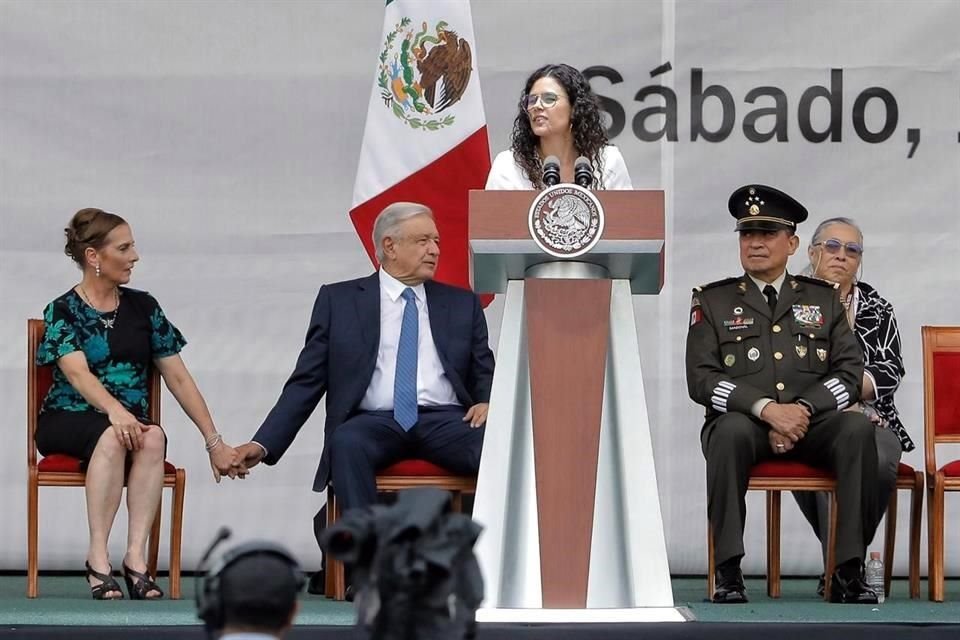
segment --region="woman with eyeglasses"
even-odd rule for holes
[[[89,540],[85,569],[92,598],[109,601],[124,597],[109,561],[108,540],[125,485],[128,516],[126,552],[121,562],[130,599],[156,599],[164,594],[148,571],[145,554],[146,540],[160,502],[167,440],[163,428],[148,421],[148,370],[155,365],[171,393],[203,435],[214,477],[219,482],[221,474],[238,475],[233,466],[234,451],[218,433],[205,402],[179,354],[186,341],[149,293],[126,287],[139,257],[130,226],[121,216],[91,207],[77,211],[65,230],[65,253],[81,271],[81,281],[46,306],[44,313],[45,333],[35,355],[38,366],[53,365],[53,381],[40,409],[35,440],[41,455],[64,454],[80,459],[84,471]]]
[[[876,439],[878,454],[878,515],[884,514],[890,494],[895,488],[898,465],[902,452],[914,450],[915,445],[907,433],[894,403],[894,395],[905,373],[896,318],[892,305],[871,286],[859,279],[863,264],[863,234],[856,222],[846,216],[824,220],[815,230],[808,250],[809,266],[804,272],[837,283],[848,321],[862,349],[865,363],[860,401],[848,409],[863,411],[877,426]],[[829,495],[821,492],[794,492],[795,499],[822,542],[827,541]]]
[[[544,189],[542,164],[545,157],[554,156],[559,159],[561,183],[574,183],[574,162],[580,156],[587,157],[594,171],[593,189],[633,189],[622,155],[618,149],[609,143],[602,120],[598,100],[585,77],[577,69],[565,64],[548,64],[534,71],[526,82],[511,136],[511,149],[499,153],[493,163],[485,188],[503,190]]]

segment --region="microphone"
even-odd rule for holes
[[[203,554],[194,577],[195,591],[195,600],[198,616],[203,622],[208,638],[213,638],[223,625],[219,588],[219,583],[215,586],[208,582],[207,577],[211,568],[206,565],[215,548],[231,536],[231,530],[225,526],[221,526],[214,539]]]
[[[231,530],[225,526],[221,526],[214,539],[204,553],[199,563],[198,567],[204,567],[207,561],[216,547],[222,542],[230,537],[232,534]]]
[[[546,158],[543,163],[543,182],[548,187],[554,186],[560,182],[560,166],[558,158],[552,155]]]
[[[592,166],[587,158],[583,156],[579,156],[575,161],[574,174],[574,182],[578,185],[584,188],[591,188],[594,178]]]

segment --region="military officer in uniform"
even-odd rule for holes
[[[694,288],[686,350],[687,384],[691,398],[706,408],[701,442],[707,469],[708,515],[714,536],[717,565],[714,603],[741,603],[747,601],[740,565],[744,552],[745,497],[752,465],[773,457],[792,459],[834,471],[838,487],[838,536],[831,594],[833,602],[877,603],[876,595],[863,581],[863,557],[878,522],[876,491],[877,458],[873,425],[861,412],[843,411],[859,399],[864,366],[861,351],[845,317],[835,285],[818,279],[786,273],[787,259],[798,249],[797,225],[808,217],[806,209],[789,195],[768,186],[750,184],[733,192],[727,207],[736,220],[743,274]]]

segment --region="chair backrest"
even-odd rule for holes
[[[922,326],[924,380],[924,414],[926,467],[929,474],[936,472],[935,447],[936,443],[960,443],[960,326]]]
[[[53,382],[53,372],[55,364],[40,366],[36,365],[36,355],[45,330],[45,322],[40,319],[28,319],[27,324],[27,446],[28,469],[36,468],[37,456],[35,436],[40,407]],[[160,425],[160,404],[161,391],[159,370],[151,365],[148,376],[148,400],[149,420]]]

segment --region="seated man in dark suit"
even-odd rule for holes
[[[381,269],[368,277],[322,286],[317,296],[304,346],[278,400],[251,441],[237,448],[236,466],[252,467],[262,461],[272,465],[278,462],[325,393],[326,415],[324,446],[314,484],[314,491],[324,491],[331,480],[344,510],[370,505],[376,501],[375,472],[405,458],[422,458],[459,474],[477,474],[494,368],[485,319],[478,297],[472,292],[432,281],[440,254],[439,235],[430,209],[422,204],[400,202],[388,206],[375,221],[373,239]]]

